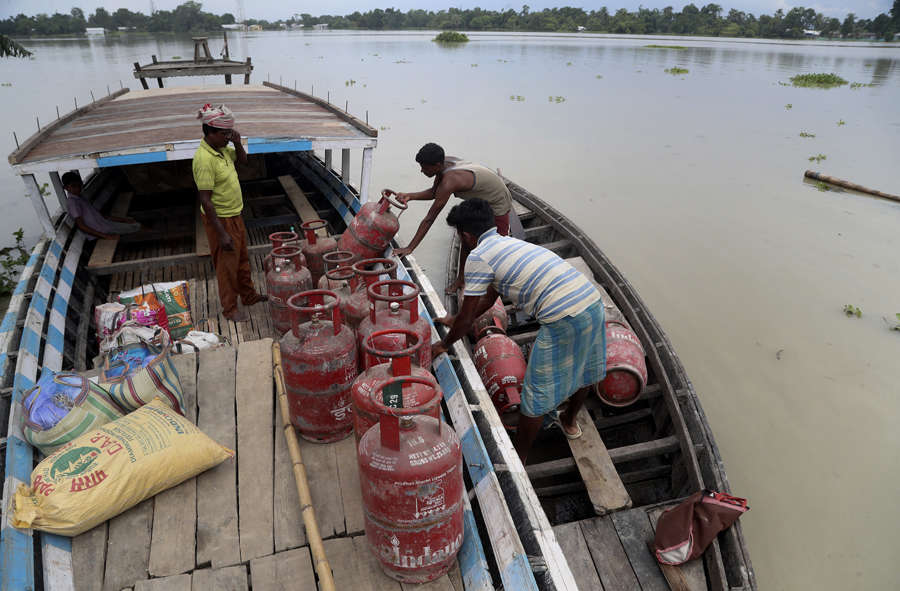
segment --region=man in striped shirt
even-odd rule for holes
[[[446,220],[456,229],[462,244],[472,249],[465,263],[465,285],[463,301],[458,314],[437,319],[451,328],[446,336],[432,347],[433,357],[444,352],[469,329],[474,319],[488,310],[499,295],[512,301],[541,324],[529,359],[521,395],[520,418],[514,444],[523,464],[545,417],[566,400],[570,401],[558,419],[567,438],[579,438],[582,433],[576,417],[593,385],[602,380],[605,374],[606,353],[604,311],[600,294],[585,276],[554,253],[540,246],[498,234],[490,205],[481,199],[472,199],[452,208]]]

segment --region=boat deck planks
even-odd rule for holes
[[[208,590],[225,591],[247,591],[248,587],[248,579],[245,567],[241,566],[231,566],[231,567],[207,569],[199,570],[194,572],[192,578],[192,591]]]
[[[289,175],[278,176],[278,180],[294,208],[303,222],[308,222],[314,220],[319,219],[319,215],[310,203],[303,191],[297,184],[293,177]],[[317,236],[323,237],[327,235],[326,228],[322,228],[316,231]],[[300,229],[297,227],[298,233]]]
[[[668,585],[660,570],[656,560],[649,550],[647,544],[653,540],[654,532],[645,509],[633,509],[614,513],[610,517],[640,585],[643,591],[669,591]]]
[[[273,390],[272,365],[272,339],[265,339],[241,343],[238,349],[236,378],[237,444],[245,458],[252,458],[252,461],[238,462],[238,489],[241,562],[273,554],[273,513],[274,441],[272,428],[274,399],[269,393]]]
[[[640,588],[637,578],[609,515],[585,520],[580,522],[582,532],[605,591],[632,591]]]
[[[282,422],[279,404],[275,404],[275,416],[274,429],[275,433],[274,454],[274,513],[277,517],[274,523],[274,546],[276,552],[307,545],[307,540],[292,465],[293,465],[282,429]]]
[[[148,568],[153,517],[153,507],[154,499],[150,498],[140,503],[109,521],[108,536],[108,546],[103,587],[103,591],[118,591],[124,587],[131,585],[136,581],[148,578]]]
[[[119,241],[118,237],[111,239],[99,239],[96,244],[90,258],[87,266],[90,268],[105,265],[112,264]],[[120,195],[113,205],[110,211],[110,216],[123,217],[127,216],[131,201],[133,197],[133,192],[125,192]]]
[[[344,535],[346,531],[343,504],[338,474],[337,459],[337,445],[333,443],[325,445],[307,441],[300,436],[299,441],[300,449],[307,473],[315,476],[309,479],[310,492],[320,532],[323,539]]]
[[[317,591],[316,579],[308,548],[298,548],[252,560],[250,564],[250,576],[252,581],[253,591]]]
[[[576,579],[579,583],[579,588],[600,590],[604,589],[594,564],[579,522],[572,522],[554,526],[553,529],[562,550]]]
[[[196,478],[192,478],[157,495],[154,500],[153,531],[150,547],[149,574],[158,577],[181,574],[191,571],[195,564],[197,509],[197,485]],[[195,353],[186,353],[172,357],[173,365],[178,373],[183,392],[185,417],[196,424],[197,412],[197,357]]]
[[[238,527],[237,492],[234,485],[236,481],[236,465],[234,460],[227,460],[216,467],[198,476],[197,495],[203,501],[198,504],[197,547],[197,565],[210,563],[215,568],[241,563]],[[200,367],[198,371],[198,425],[201,430],[219,443],[230,449],[236,448],[235,407],[235,358],[236,350],[232,347],[223,347],[218,349],[200,352]]]
[[[631,506],[631,499],[615,468],[605,445],[587,408],[582,407],[577,416],[577,420],[582,429],[583,435],[579,439],[567,440],[577,467],[586,488],[595,512],[601,515]]]
[[[78,591],[102,591],[107,541],[108,522],[105,522],[73,538],[72,545],[73,579],[75,587]]]
[[[356,448],[356,438],[352,435],[335,444],[338,475],[345,522],[346,531],[350,536],[364,531],[364,518]]]
[[[192,587],[192,579],[191,575],[178,575],[162,578],[140,581],[136,582],[133,591],[191,591]]]

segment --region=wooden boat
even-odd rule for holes
[[[64,116],[28,139],[9,159],[22,178],[45,233],[23,271],[0,330],[0,417],[9,417],[3,457],[4,480],[0,529],[0,591],[29,589],[64,590],[247,589],[275,589],[288,580],[294,589],[317,588],[277,409],[271,397],[259,394],[271,391],[271,324],[264,306],[250,307],[250,321],[234,324],[222,316],[204,232],[200,226],[189,163],[199,143],[195,109],[204,102],[224,102],[235,110],[252,162],[241,174],[255,285],[264,290],[262,259],[268,250],[267,235],[312,218],[327,219],[331,233],[340,233],[367,197],[376,129],[316,97],[269,83],[258,86],[120,91]],[[37,458],[23,438],[18,399],[43,370],[89,370],[97,350],[91,327],[91,309],[121,292],[153,281],[187,280],[196,326],[228,337],[233,346],[176,357],[190,416],[212,437],[236,450],[238,458],[151,499],[74,539],[11,528],[8,502],[17,485],[26,481]],[[599,589],[582,576],[585,540],[572,542],[565,529],[553,529],[541,499],[553,498],[532,471],[526,472],[516,458],[463,346],[454,357],[440,356],[433,367],[445,393],[446,415],[462,440],[468,495],[465,538],[456,569],[427,588],[445,590]],[[651,352],[654,380],[643,415],[597,421],[604,436],[618,425],[675,417],[660,427],[663,449],[656,464],[627,472],[652,471],[654,481],[664,481],[663,466],[679,488],[670,495],[653,497],[655,507],[675,500],[695,475],[716,488],[728,489],[715,446],[691,387],[663,335],[643,312],[624,310],[642,330],[642,341],[663,343]],[[401,589],[381,573],[365,544],[352,438],[333,445],[301,445],[321,533],[338,589]],[[72,168],[97,170],[86,182],[84,195],[108,213],[135,217],[149,228],[141,235],[89,242],[64,214],[53,216],[36,176],[48,173],[60,206],[66,207],[58,173]],[[736,559],[744,544],[736,528],[707,561],[711,588],[753,588],[749,559]],[[423,316],[442,312],[441,301],[413,257],[404,257],[399,273],[421,287]],[[616,571],[655,566],[628,560],[622,549],[606,557],[602,546],[594,563]],[[621,305],[624,281],[598,265],[595,274]],[[359,191],[350,186],[350,150],[363,151]],[[537,206],[529,206],[535,217],[522,219],[534,236],[541,232]],[[572,461],[540,465],[546,473],[571,472]],[[592,267],[603,255],[590,244],[582,257]],[[341,169],[332,170],[332,151],[341,150]],[[567,524],[589,532],[590,523]]]
[[[585,434],[580,440],[568,441],[558,429],[543,431],[534,446],[529,465],[523,467],[473,366],[470,343],[455,344],[453,369],[463,377],[465,394],[486,445],[527,554],[547,558],[543,585],[560,589],[578,589],[667,589],[667,582],[675,589],[706,590],[757,589],[756,580],[739,522],[718,536],[701,560],[661,570],[648,549],[660,513],[703,487],[729,493],[729,485],[721,456],[696,392],[664,331],[631,285],[591,239],[551,205],[506,178],[514,201],[519,237],[555,252],[587,275],[622,312],[644,346],[650,379],[637,402],[623,409],[604,405],[593,395],[578,418]],[[510,302],[504,302],[510,314],[509,336],[528,353],[539,326],[535,319],[516,312]],[[424,297],[430,313],[440,316],[457,310],[456,296],[439,296],[417,269],[414,275],[427,286]],[[458,268],[459,241],[455,238],[449,254],[447,284],[455,280]],[[556,550],[551,540],[552,531],[570,568],[554,568],[564,562],[549,559]]]
[[[0,580],[1,590],[247,589],[251,579],[253,589],[316,589],[317,582],[272,385],[272,328],[265,304],[249,308],[250,320],[235,324],[222,316],[208,245],[198,215],[189,161],[199,144],[198,106],[208,102],[227,104],[236,112],[251,162],[240,170],[254,281],[264,291],[262,260],[269,249],[268,234],[298,226],[301,220],[325,219],[332,233],[341,233],[365,200],[377,130],[322,100],[275,84],[207,89],[183,87],[114,94],[67,115],[26,141],[9,159],[22,178],[45,231],[23,272],[0,330],[0,381],[3,418],[9,417],[3,457],[4,474]],[[98,349],[91,325],[91,309],[122,291],[152,282],[187,280],[195,326],[228,337],[232,346],[175,357],[185,391],[187,415],[214,439],[235,450],[237,458],[152,498],[75,539],[16,529],[10,526],[9,500],[19,483],[27,482],[37,456],[23,438],[19,397],[46,370],[74,369],[89,372]],[[401,589],[400,584],[382,574],[365,541],[354,445],[352,437],[331,445],[301,444],[320,531],[338,589]],[[97,170],[86,182],[84,195],[108,213],[133,216],[148,228],[140,234],[89,243],[64,212],[54,217],[35,176],[48,173],[65,212],[59,173],[73,168]],[[490,506],[473,510],[466,498],[465,539],[455,569],[430,585],[443,591],[496,588],[479,531],[486,515],[496,522],[486,530],[514,535],[511,517]],[[350,150],[362,151],[361,191],[350,186]],[[515,579],[532,575],[512,569],[501,577],[512,588],[529,588]],[[332,151],[341,150],[341,169],[332,170]]]

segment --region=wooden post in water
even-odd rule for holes
[[[149,89],[148,83],[144,77],[140,77],[139,79],[142,85],[143,89]],[[141,71],[141,67],[139,63],[140,62],[134,62],[134,66],[135,72],[139,72]],[[77,109],[77,105],[76,103],[76,107]]]
[[[280,406],[283,428],[291,459],[305,527],[315,569],[319,579],[319,587],[321,591],[335,591],[335,585],[330,565],[327,560],[315,516],[305,468],[295,430],[290,421],[290,411],[284,385],[284,380],[281,359],[280,347],[278,343],[274,343],[272,348],[276,391]]]
[[[805,177],[864,193],[893,201],[900,202],[900,196],[893,195],[869,188],[841,179],[822,174],[808,169],[804,174]]]
[[[158,83],[158,88],[162,88],[164,87],[162,78],[161,77],[157,77],[156,79]],[[153,64],[157,64],[158,60],[156,55],[151,55],[152,61]]]
[[[244,83],[245,85],[249,85],[250,81],[250,73],[249,71],[245,74],[244,79]],[[247,56],[246,60],[246,64],[247,66],[251,66],[251,58]]]

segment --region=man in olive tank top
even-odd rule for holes
[[[479,198],[488,202],[493,212],[498,233],[502,235],[509,235],[509,218],[512,207],[511,195],[505,183],[498,174],[483,166],[445,155],[443,148],[435,143],[427,143],[418,152],[415,158],[425,176],[434,178],[433,187],[418,192],[410,193],[399,193],[387,188],[381,192],[386,195],[395,195],[399,201],[405,203],[411,200],[433,200],[433,204],[420,224],[413,238],[406,247],[397,249],[394,254],[401,256],[411,253],[420,243],[452,195],[464,200]],[[453,294],[464,286],[463,272],[469,249],[461,245],[459,273],[455,282],[446,288],[447,293]]]

